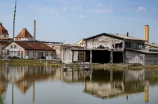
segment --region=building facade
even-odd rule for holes
[[[152,52],[148,50],[145,50],[145,40],[129,36],[127,32],[127,35],[115,34],[103,33],[101,34],[84,39],[85,41],[85,45],[84,49],[74,49],[71,51],[84,51],[85,53],[85,62],[96,63],[133,63],[148,64],[150,64],[146,61],[151,59],[148,58],[151,58],[156,57],[152,60],[157,60],[152,63],[157,64],[158,64],[157,59],[158,52]]]
[[[6,51],[6,55],[7,54],[7,50],[9,50],[9,54],[8,55],[12,57],[15,56],[20,58],[29,59],[40,59],[42,57],[50,57],[51,59],[54,58],[55,54],[55,50],[50,47],[47,45],[43,43],[35,42],[21,42],[15,41],[13,42],[3,49]]]

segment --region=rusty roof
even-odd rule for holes
[[[22,28],[24,29],[15,37],[18,38],[33,38],[33,37],[28,31],[26,28]]]
[[[55,50],[46,44],[45,43],[31,42],[24,42],[14,41],[14,42],[26,50],[35,50],[48,51],[55,51]]]
[[[0,34],[3,35],[1,34],[9,35],[7,30],[3,27],[2,23],[0,21]]]

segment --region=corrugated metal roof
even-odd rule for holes
[[[134,40],[141,41],[145,41],[147,40],[137,38],[130,36],[120,34],[116,34],[106,33],[101,33],[103,34],[99,34],[85,39],[86,40],[96,37],[104,35],[107,36],[115,38],[123,39],[128,40]]]

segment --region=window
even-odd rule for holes
[[[125,47],[127,48],[131,48],[131,42],[125,42]]]
[[[15,46],[14,44],[14,48],[17,48],[16,44]]]
[[[20,56],[20,51],[18,51],[18,56]]]
[[[4,38],[6,38],[6,35],[4,35]]]
[[[33,57],[36,57],[36,51],[33,51]]]
[[[59,49],[59,47],[55,47],[55,49]]]
[[[11,45],[11,48],[13,48],[13,45]]]
[[[14,56],[17,56],[17,52],[15,50],[14,52]]]
[[[29,58],[29,51],[27,51],[27,55]]]
[[[13,51],[11,51],[11,58],[13,55]]]
[[[54,56],[54,52],[51,52],[51,56],[53,57]]]
[[[45,56],[48,56],[48,52],[45,52]]]

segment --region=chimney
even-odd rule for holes
[[[127,31],[127,36],[128,38],[129,34]]]
[[[34,34],[33,32],[34,36],[34,39],[36,39],[36,20],[34,20]]]
[[[1,25],[2,25],[1,21],[0,24]]]
[[[144,39],[148,41],[149,43],[149,25],[145,25],[144,28]]]

